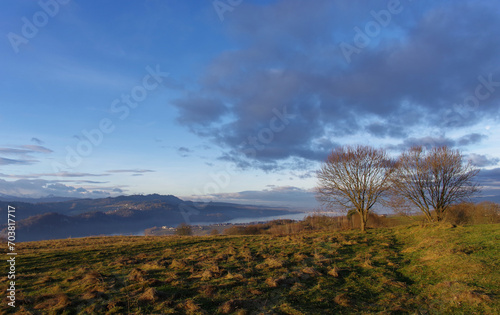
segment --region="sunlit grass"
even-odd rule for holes
[[[443,224],[429,227],[415,226],[373,229],[364,234],[357,231],[306,233],[281,236],[260,235],[250,236],[162,237],[134,237],[130,236],[100,237],[22,243],[18,244],[17,311],[36,313],[41,311],[65,314],[115,314],[134,313],[191,314],[273,314],[412,313],[469,313],[496,314],[498,310],[499,278],[499,251],[500,225],[490,225],[458,227]],[[9,311],[8,306],[2,305],[3,311]]]

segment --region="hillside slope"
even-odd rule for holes
[[[99,235],[128,234],[141,234],[145,229],[157,226],[176,226],[181,223],[198,222],[223,222],[238,218],[254,218],[270,216],[286,215],[292,213],[285,208],[243,205],[227,203],[197,203],[183,200],[171,195],[153,195],[137,195],[95,199],[79,199],[67,201],[39,203],[35,204],[19,202],[0,202],[0,231],[2,235],[6,235],[7,229],[7,210],[9,205],[16,207],[16,217],[18,236],[18,241],[30,241]]]
[[[284,236],[146,237],[106,237],[18,243],[17,268],[19,272],[17,286],[17,311],[87,314],[159,313],[166,314],[309,314],[410,313],[497,314],[500,309],[498,298],[500,293],[499,256],[500,224],[459,227],[442,225],[422,228],[418,226],[374,229],[365,234],[356,231],[303,234]],[[4,302],[2,311],[11,311]]]

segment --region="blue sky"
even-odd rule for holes
[[[49,195],[80,197],[97,197],[143,193],[173,194],[186,199],[216,200],[312,208],[316,206],[312,192],[316,182],[314,172],[335,146],[347,144],[366,144],[386,148],[393,156],[412,145],[447,145],[459,149],[482,169],[479,178],[484,187],[484,198],[498,198],[500,183],[499,151],[500,53],[500,4],[496,1],[328,1],[227,1],[76,1],[41,0],[37,1],[5,1],[0,4],[0,77],[0,194],[37,197]]]

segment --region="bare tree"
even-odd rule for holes
[[[467,200],[473,195],[479,191],[479,186],[472,180],[479,171],[470,162],[465,163],[463,155],[457,150],[453,150],[443,146],[426,150],[421,147],[414,147],[402,153],[397,162],[397,168],[394,174],[392,181],[394,191],[402,197],[416,206],[426,217],[430,221],[434,221],[431,210],[435,211],[437,221],[441,221],[445,213],[453,203]]]
[[[191,226],[184,223],[181,223],[176,229],[176,235],[186,236],[193,235]]]
[[[317,200],[329,207],[336,207],[341,206],[346,212],[353,209],[360,215],[361,230],[365,232],[368,215],[376,203],[389,189],[389,180],[394,168],[394,162],[387,155],[385,151],[381,149],[377,149],[367,146],[343,146],[335,149],[329,156],[317,174],[319,182],[317,189]]]

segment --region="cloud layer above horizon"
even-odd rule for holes
[[[334,146],[345,143],[341,138],[368,137],[400,144],[387,146],[391,149],[404,148],[411,144],[464,146],[479,142],[488,135],[468,132],[468,128],[488,119],[498,120],[500,93],[500,41],[493,38],[500,24],[498,3],[491,1],[372,1],[368,4],[362,1],[350,1],[348,6],[341,1],[316,1],[312,3],[294,0],[274,2],[265,6],[244,2],[232,12],[226,12],[227,33],[238,44],[237,48],[220,53],[202,70],[195,87],[185,89],[183,95],[172,102],[179,110],[178,122],[199,136],[209,138],[227,150],[221,159],[238,162],[243,167],[255,166],[264,169],[279,168],[278,161],[296,158],[321,162]],[[456,138],[445,137],[446,133],[463,135]],[[281,123],[286,114],[286,124]]]

